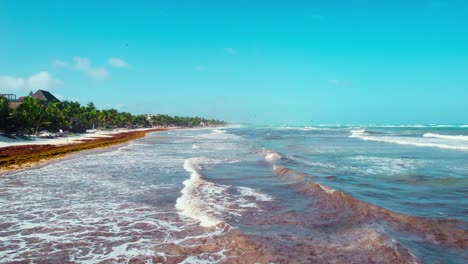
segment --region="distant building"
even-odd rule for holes
[[[45,101],[46,104],[48,104],[52,102],[61,102],[56,97],[49,92],[44,90],[38,90],[33,94],[31,96],[39,100]],[[8,99],[11,101],[9,105],[11,106],[9,107],[14,109],[20,106],[22,103],[25,97],[20,97],[18,100],[12,100]],[[14,95],[14,98],[16,99],[16,95]]]
[[[61,102],[56,97],[49,92],[44,90],[38,90],[31,96],[39,100],[42,100],[46,102],[46,104],[48,104],[52,102]]]
[[[144,116],[145,116],[147,121],[151,121],[151,119],[153,116],[157,116],[156,117],[160,115],[158,114],[144,114]]]
[[[16,101],[16,95],[14,94],[0,94],[0,97],[2,97],[6,98],[10,101]]]

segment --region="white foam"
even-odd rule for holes
[[[223,140],[232,140],[241,139],[241,137],[233,134],[227,133],[227,131],[223,130],[212,130],[211,133],[206,134],[202,134],[195,137],[195,139],[204,139]]]
[[[351,135],[348,137],[354,138],[358,138],[369,141],[374,141],[404,145],[408,145],[420,147],[432,147],[448,149],[457,150],[468,150],[468,144],[464,143],[460,145],[460,142],[455,142],[452,140],[420,137],[422,138],[413,137],[385,136],[376,136],[368,134],[365,130],[351,130]]]
[[[468,136],[464,135],[445,135],[434,133],[426,133],[422,136],[424,137],[433,138],[437,138],[453,140],[468,141]]]
[[[264,149],[263,151],[265,156],[265,160],[267,161],[274,162],[279,160],[283,157],[280,154],[271,150]]]
[[[302,127],[304,128],[300,128],[299,130],[306,131],[321,130],[329,130],[329,128],[317,127]]]
[[[238,162],[237,160],[228,160],[212,159],[204,157],[198,157],[185,160],[184,167],[191,175],[189,179],[183,182],[184,188],[181,190],[182,196],[177,199],[176,207],[181,215],[196,220],[202,227],[211,227],[216,226],[224,221],[224,217],[233,217],[237,218],[241,217],[243,212],[249,208],[259,208],[257,202],[265,202],[274,200],[268,195],[247,187],[235,187],[226,185],[216,184],[205,179],[201,173],[202,165],[205,166],[220,163],[227,162],[231,163]],[[238,194],[230,191],[231,190],[236,190]]]
[[[318,184],[319,187],[327,193],[329,194],[333,194],[336,190],[333,189],[320,184]]]
[[[262,193],[251,188],[245,187],[239,187],[237,188],[240,193],[245,196],[250,196],[254,197],[257,201],[273,201],[274,199],[270,196],[268,194]]]
[[[244,194],[234,186],[217,184],[206,179],[202,172],[213,164],[238,161],[239,156],[231,155],[225,159],[197,158],[187,162],[187,157],[210,147],[210,143],[232,149],[236,140],[223,140],[227,137],[238,138],[227,133],[212,133],[208,128],[206,132],[189,133],[185,131],[175,133],[179,138],[170,139],[170,144],[161,144],[153,139],[149,138],[106,151],[94,153],[80,153],[65,160],[36,169],[9,174],[0,178],[1,191],[0,202],[0,223],[4,223],[5,234],[0,240],[1,247],[5,249],[0,262],[20,262],[27,258],[34,262],[40,261],[37,252],[47,250],[52,255],[67,251],[65,262],[94,263],[103,262],[127,262],[134,257],[150,262],[152,256],[164,256],[164,248],[173,246],[190,247],[203,243],[208,237],[223,236],[227,228],[201,228],[200,225],[211,226],[225,220],[237,222],[246,210],[260,210],[263,204],[261,196],[253,191],[248,195]],[[190,136],[208,132],[214,140],[193,140]],[[203,260],[214,256],[217,261],[222,257],[218,252],[208,252],[198,258]],[[184,173],[184,169],[191,174],[183,185],[179,183],[179,172]],[[172,198],[183,188],[182,196],[177,201],[180,210],[176,209]],[[239,140],[238,146],[245,148],[245,140]],[[193,144],[202,148],[193,151]],[[167,199],[168,193],[172,192],[171,199]],[[183,214],[184,210],[194,218]],[[171,174],[178,177],[164,177]],[[203,222],[195,218],[200,216]],[[66,247],[61,249],[57,245]]]
[[[186,160],[184,164],[184,169],[192,174],[189,179],[183,182],[185,187],[181,190],[182,196],[177,199],[176,206],[177,209],[181,210],[182,215],[186,216],[199,221],[201,226],[208,227],[215,226],[223,221],[222,220],[212,215],[208,210],[206,202],[197,194],[198,190],[203,182],[203,176],[199,173],[200,167],[199,163],[208,158],[202,157],[200,158],[194,158]]]
[[[226,130],[216,129],[212,129],[214,130],[210,130],[214,133],[223,134],[227,132]]]
[[[378,174],[383,175],[398,175],[404,173],[409,173],[424,165],[423,164],[423,161],[409,158],[393,158],[387,157],[365,156],[356,156],[354,157],[348,158],[353,161],[358,162],[358,166],[347,166],[343,168],[350,171],[354,171],[359,174],[374,175]]]
[[[296,130],[305,131],[322,130],[333,130],[334,128],[319,126],[303,126],[305,127],[297,126],[281,126],[277,127],[272,127],[273,130]]]

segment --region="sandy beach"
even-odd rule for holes
[[[48,138],[32,136],[29,140],[13,139],[0,136],[0,175],[9,171],[23,169],[33,167],[74,152],[98,148],[107,147],[127,142],[136,139],[144,137],[148,132],[165,131],[169,129],[163,128],[143,128],[141,129],[117,129],[110,131],[97,131],[93,133],[78,134],[68,137],[64,137]]]

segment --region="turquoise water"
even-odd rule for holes
[[[434,126],[352,126],[278,127],[235,126],[217,129],[176,130],[149,134],[145,138],[111,149],[80,153],[44,167],[7,174],[0,178],[0,262],[33,260],[58,263],[75,262],[83,263],[139,261],[143,263],[255,263],[419,263],[466,263],[468,258],[468,126]]]
[[[239,129],[233,133],[258,141],[259,146],[279,152],[285,158],[280,160],[279,164],[316,176],[318,181],[351,194],[355,197],[398,212],[433,218],[455,218],[468,221],[468,161],[468,127],[418,127],[310,127],[302,128],[286,127],[247,129]]]

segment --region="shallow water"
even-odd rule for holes
[[[9,174],[0,178],[0,262],[27,261],[62,263],[134,262],[147,263],[229,263],[233,262],[354,263],[466,263],[468,244],[468,128],[460,126],[374,127],[318,127],[234,127],[219,129],[184,130],[155,133],[127,145],[101,152],[83,152],[45,167]]]

